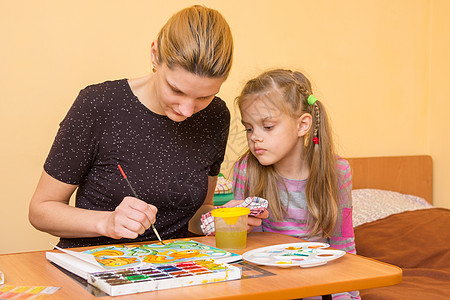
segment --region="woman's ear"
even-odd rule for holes
[[[158,41],[154,40],[151,45],[151,60],[153,67],[157,68],[158,56],[158,49],[157,42]]]
[[[310,130],[311,129],[312,121],[312,115],[308,113],[304,113],[299,117],[297,122],[298,132],[298,136],[301,137],[305,136]]]

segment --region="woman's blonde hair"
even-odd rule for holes
[[[247,82],[240,95],[235,99],[241,113],[250,100],[263,99],[279,108],[281,112],[296,118],[307,112],[312,115],[312,127],[304,139],[306,159],[310,169],[305,192],[309,215],[308,213],[309,237],[318,234],[327,237],[332,234],[337,219],[338,209],[338,187],[336,171],[336,160],[329,121],[324,107],[318,99],[313,105],[309,105],[307,98],[312,94],[310,81],[301,73],[288,70],[277,69],[266,72]],[[251,196],[258,196],[268,200],[271,214],[276,221],[281,221],[285,211],[281,208],[279,182],[283,182],[272,165],[266,166],[261,165],[253,154],[248,150],[239,159],[238,164],[243,163],[247,157],[247,167],[244,192],[246,197]]]
[[[169,68],[180,67],[198,76],[216,78],[227,78],[231,68],[233,53],[233,41],[231,31],[228,24],[222,15],[217,11],[200,5],[196,5],[181,10],[170,18],[158,34],[157,41],[158,51],[157,64],[166,63]]]

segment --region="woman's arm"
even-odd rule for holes
[[[194,215],[189,222],[189,231],[195,234],[202,235],[203,235],[203,233],[201,229],[201,216],[206,213],[214,209],[214,204],[213,200],[215,188],[217,183],[218,176],[208,176],[208,189],[206,197],[204,202]]]
[[[157,208],[133,197],[125,197],[119,206],[113,211],[97,211],[73,207],[68,204],[71,196],[76,189],[77,185],[68,184],[55,179],[43,171],[35,192],[30,202],[29,209],[29,219],[31,224],[37,229],[64,238],[88,237],[105,236],[117,239],[122,238],[135,238],[149,228],[156,219]]]

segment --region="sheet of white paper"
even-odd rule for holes
[[[91,254],[80,252],[78,252],[66,249],[61,248],[52,244],[55,248],[70,255],[89,263],[101,268],[103,267],[96,261],[95,257]]]

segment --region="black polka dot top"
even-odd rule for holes
[[[155,225],[163,239],[177,238],[186,236],[188,221],[205,200],[208,183],[208,176],[217,176],[224,157],[230,122],[230,113],[224,101],[217,97],[206,108],[181,122],[175,122],[164,116],[156,114],[143,105],[133,93],[126,79],[122,79],[89,86],[82,90],[62,122],[50,152],[44,165],[44,169],[49,175],[62,182],[78,185],[76,196],[76,206],[85,209],[107,211],[112,211],[118,206],[125,196],[132,196],[132,192],[116,166],[120,164],[140,199],[158,207],[157,221]],[[58,246],[63,247],[91,246],[103,244],[133,242],[158,239],[150,229],[134,240],[121,239],[117,240],[106,237],[82,238],[61,238]]]

